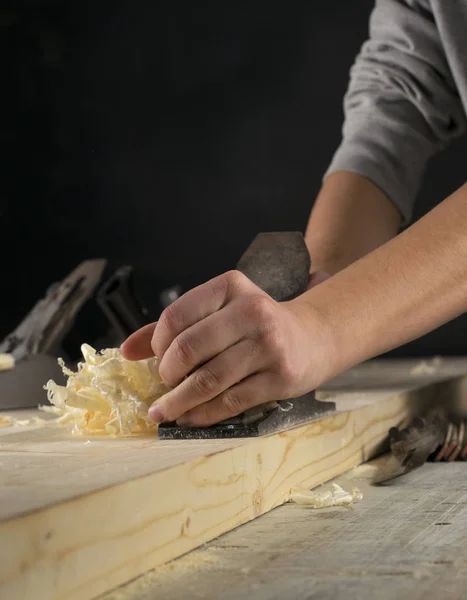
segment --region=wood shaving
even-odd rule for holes
[[[15,361],[14,356],[10,354],[0,353],[0,371],[4,371],[13,369],[15,366]]]
[[[297,488],[291,492],[290,500],[295,503],[317,509],[340,506],[348,506],[358,501],[362,500],[363,496],[359,489],[355,487],[350,493],[337,484],[333,483],[330,489],[326,489],[320,488],[316,490],[312,490]]]
[[[429,375],[436,373],[440,367],[442,363],[442,358],[436,355],[434,358],[428,361],[422,361],[413,367],[410,371],[410,375],[414,376],[418,376]]]
[[[28,419],[21,419],[11,416],[2,416],[0,419],[0,427],[9,427],[22,426],[20,427],[29,426],[35,426],[40,427],[46,425],[46,420],[36,416]]]
[[[60,386],[50,379],[45,386],[51,406],[41,406],[42,410],[53,413],[58,417],[56,423],[73,425],[73,433],[119,436],[148,433],[157,431],[157,425],[148,418],[148,407],[170,389],[163,384],[158,371],[159,361],[155,358],[138,361],[127,361],[116,348],[99,351],[84,343],[81,348],[84,362],[79,363],[77,372],[73,372],[64,365],[63,360],[58,360],[67,379],[66,386]]]

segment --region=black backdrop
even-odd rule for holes
[[[232,267],[253,236],[260,230],[304,229],[324,171],[340,138],[342,103],[350,65],[366,35],[372,0],[313,2],[309,0],[282,2],[252,0],[245,2],[127,0],[29,1],[1,14],[4,112],[4,174],[0,200],[0,230],[3,256],[0,336],[13,327],[53,279],[61,278],[84,258],[103,255],[118,263],[132,263],[136,268],[140,295],[150,308],[162,288],[176,283],[188,288]],[[463,139],[431,163],[417,206],[418,217],[464,181],[466,143]],[[465,317],[398,351],[403,354],[465,353],[467,326]]]

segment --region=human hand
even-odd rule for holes
[[[317,271],[310,274],[307,287],[307,290],[309,290],[324,282],[325,281],[330,278],[329,274],[323,271]]]
[[[131,335],[121,347],[122,356],[133,361],[156,355],[160,360],[160,374],[163,381],[173,389],[155,402],[149,409],[149,416],[157,422],[176,420],[180,425],[207,426],[237,415],[254,406],[273,400],[279,400],[297,396],[310,391],[318,381],[322,351],[323,329],[309,304],[303,305],[298,298],[290,302],[278,303],[238,271],[230,271],[188,292],[164,310],[158,322],[148,325]]]

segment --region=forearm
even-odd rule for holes
[[[354,365],[419,337],[461,314],[467,310],[467,185],[464,186],[410,228],[295,301],[304,321],[316,322],[316,314],[324,324],[325,338],[332,355],[328,371],[322,376],[328,379]]]
[[[307,233],[307,240],[315,269],[335,273],[388,240],[395,235],[400,225],[397,212],[401,214],[405,226],[410,222],[415,198],[428,159],[465,130],[466,123],[465,112],[439,34],[430,3],[423,0],[377,0],[370,21],[370,36],[363,46],[350,72],[350,80],[344,102],[345,121],[342,131],[342,140],[327,170],[327,177],[312,214]]]
[[[312,270],[334,274],[386,242],[397,234],[401,223],[401,215],[394,205],[379,188],[366,178],[351,172],[339,172],[330,175],[326,180],[319,194],[310,217],[305,237],[312,259]]]

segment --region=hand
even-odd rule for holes
[[[310,274],[307,287],[307,290],[309,290],[324,282],[325,281],[330,278],[329,274],[323,271],[317,271]]]
[[[240,272],[232,270],[188,292],[168,307],[162,314],[159,321],[141,329],[128,338],[121,348],[122,355],[129,360],[138,360],[154,355],[160,358],[160,374],[163,382],[174,388],[149,407],[149,416],[157,422],[176,420],[180,425],[207,426],[237,415],[258,404],[297,396],[310,391],[318,381],[316,375],[320,369],[320,361],[314,354],[322,354],[320,346],[321,329],[316,318],[310,331],[310,305],[301,305],[298,299],[284,303],[276,302]]]

